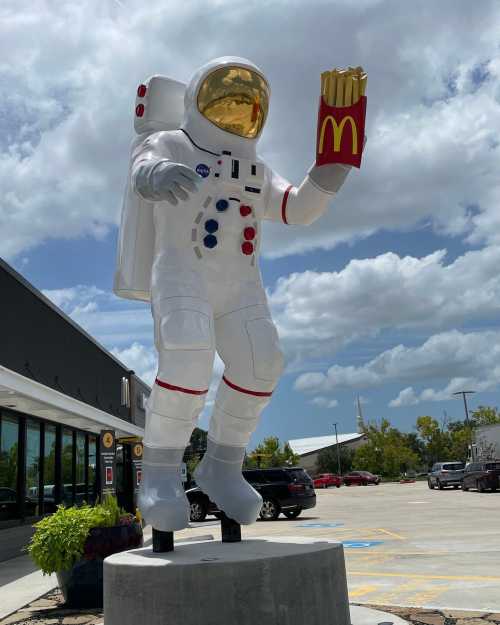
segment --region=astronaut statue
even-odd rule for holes
[[[138,88],[134,123],[138,136],[133,143],[128,184],[122,217],[115,288],[118,296],[151,301],[156,345],[159,357],[158,374],[147,405],[142,480],[138,505],[146,521],[159,531],[174,531],[188,526],[189,508],[181,480],[180,466],[185,448],[204,403],[212,374],[215,349],[226,366],[209,424],[207,451],[195,473],[195,481],[221,511],[240,524],[251,524],[258,518],[262,497],[243,479],[241,470],[246,447],[283,371],[283,357],[266,300],[258,263],[263,220],[306,225],[321,217],[351,168],[340,164],[318,168],[313,165],[299,187],[294,187],[264,164],[255,150],[267,117],[270,89],[262,71],[247,59],[223,56],[210,62],[197,71],[188,86],[157,75]]]

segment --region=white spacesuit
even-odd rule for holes
[[[181,482],[180,465],[184,451],[205,400],[212,373],[215,349],[226,366],[217,394],[209,428],[207,452],[195,473],[196,482],[227,516],[244,525],[255,521],[261,508],[262,498],[242,477],[241,468],[247,444],[263,409],[269,402],[284,366],[277,334],[270,315],[258,265],[262,221],[266,219],[291,224],[309,224],[322,215],[350,169],[344,165],[313,167],[297,189],[267,167],[256,154],[256,145],[267,116],[270,89],[261,71],[245,58],[223,57],[208,63],[196,73],[184,93],[184,117],[179,128],[173,113],[159,112],[159,100],[178,110],[182,84],[155,77],[139,87],[136,111],[136,127],[141,133],[133,145],[129,182],[123,213],[115,291],[120,296],[151,300],[159,362],[157,378],[147,406],[143,472],[139,503],[143,516],[155,529],[167,531],[179,530],[188,524],[188,505]]]

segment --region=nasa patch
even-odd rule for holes
[[[204,178],[209,176],[210,172],[210,168],[205,164],[201,163],[196,166],[196,172],[201,176]]]

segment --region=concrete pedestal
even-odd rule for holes
[[[245,540],[239,543],[203,542],[176,545],[175,552],[155,555],[149,547],[112,555],[104,561],[104,625],[256,625],[350,625],[350,620],[343,546],[339,543],[293,537],[271,537]]]

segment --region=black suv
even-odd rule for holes
[[[471,488],[476,488],[479,492],[483,492],[487,489],[495,491],[499,488],[500,466],[500,460],[491,461],[473,462],[466,466],[462,483],[462,490],[467,491]]]
[[[263,504],[260,514],[261,520],[276,520],[281,512],[289,519],[297,518],[303,509],[313,508],[316,504],[316,496],[312,480],[305,470],[299,467],[291,468],[253,469],[243,470],[243,476],[261,495],[263,499]],[[186,495],[190,504],[190,513],[191,521],[203,521],[209,513],[217,516],[218,512],[216,505],[209,500],[208,496],[203,493],[199,487],[195,487],[186,491]]]

